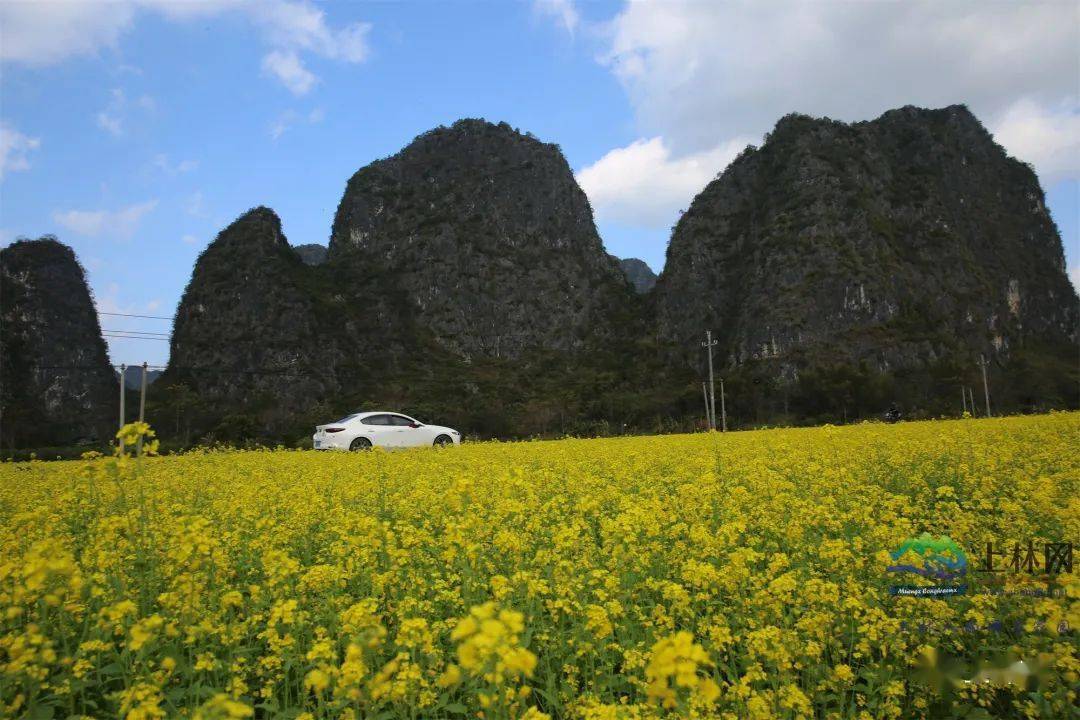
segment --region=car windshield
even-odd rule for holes
[[[359,415],[359,413],[354,413],[347,416],[335,422],[335,424],[340,424],[345,423]]]

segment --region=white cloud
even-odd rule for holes
[[[183,174],[196,170],[199,164],[197,161],[188,159],[182,160],[176,163],[172,163],[166,154],[159,154],[154,157],[153,165],[166,174],[172,176]]]
[[[336,33],[336,50],[329,56],[350,63],[360,63],[366,60],[370,54],[370,47],[368,36],[372,27],[371,23],[355,23]]]
[[[1079,295],[1080,293],[1080,263],[1079,263],[1068,271],[1068,276],[1074,288]]]
[[[126,124],[125,119],[131,119],[132,114],[130,111],[133,107],[147,113],[156,112],[157,108],[156,101],[151,96],[143,94],[133,102],[129,101],[123,88],[113,88],[110,92],[108,101],[105,108],[96,114],[95,118],[97,126],[115,137],[119,137],[125,134]]]
[[[534,0],[533,9],[539,14],[551,18],[572,36],[573,36],[580,23],[580,15],[573,0]]]
[[[355,23],[340,30],[330,29],[322,10],[307,2],[279,2],[260,3],[253,13],[253,18],[265,28],[270,43],[278,48],[310,51],[327,58],[336,59],[351,63],[363,62],[369,54],[367,35],[371,27],[369,23]]]
[[[17,62],[34,66],[50,65],[68,58],[92,53],[103,47],[115,47],[120,36],[132,27],[135,13],[135,3],[125,2],[95,3],[73,1],[52,1],[48,2],[0,2],[0,60]]]
[[[297,95],[309,91],[318,79],[307,68],[299,55],[303,52],[346,63],[362,63],[370,54],[369,35],[371,24],[358,22],[337,29],[328,24],[324,11],[308,0],[116,0],[100,4],[81,1],[51,0],[47,2],[0,2],[0,59],[36,66],[48,65],[116,46],[121,36],[132,28],[141,12],[155,12],[173,21],[205,20],[228,12],[240,14],[259,27],[271,49],[263,59],[263,69]],[[148,110],[154,110],[154,99],[144,95],[136,103]]]
[[[133,314],[141,314],[155,311],[161,307],[161,300],[153,299],[144,303],[132,302],[120,302],[119,298],[120,286],[116,283],[110,283],[107,287],[107,294],[102,298],[96,301],[98,312]],[[123,320],[116,319],[106,321],[111,324],[138,324],[138,319],[127,319]],[[131,330],[135,328],[125,328],[121,330]]]
[[[198,238],[190,234],[186,234],[181,237],[182,242],[186,244],[193,245],[198,243]]]
[[[291,127],[291,121],[288,113],[285,113],[274,121],[270,127],[269,133],[272,139],[276,141]]]
[[[184,209],[186,213],[194,217],[205,218],[207,214],[204,197],[202,191],[196,191],[189,196],[184,203]]]
[[[149,113],[157,112],[157,102],[151,95],[143,94],[135,101],[135,105],[141,109]]]
[[[295,95],[303,95],[310,91],[317,81],[316,76],[305,68],[298,55],[291,51],[274,51],[264,56],[262,64],[264,72],[275,77]]]
[[[322,57],[349,63],[361,63],[368,57],[370,50],[367,37],[372,25],[366,23],[355,23],[336,31],[330,27],[322,10],[307,2],[279,2],[260,3],[253,12],[253,19],[264,28],[268,41],[275,49],[265,55],[262,62],[263,71],[276,78],[295,95],[303,95],[310,91],[318,81],[318,77],[307,68],[300,56],[300,52],[310,52]]]
[[[97,126],[101,129],[111,134],[115,137],[120,137],[123,133],[123,128],[121,120],[105,111],[97,113],[96,120]]]
[[[102,210],[71,210],[54,212],[53,218],[56,223],[78,234],[91,237],[107,236],[116,239],[130,239],[135,233],[142,218],[157,206],[158,201],[154,199],[145,202],[131,205],[114,211]]]
[[[137,306],[121,304],[118,299],[119,291],[119,285],[115,282],[108,285],[104,294],[95,294],[94,301],[96,308],[99,313],[115,313],[134,314]],[[99,321],[104,325],[105,321],[99,317]]]
[[[1076,50],[1080,43],[1080,6],[1073,3],[1022,4],[967,1],[944,3],[931,2],[825,3],[805,2],[733,3],[629,3],[608,27],[608,51],[602,59],[622,82],[635,107],[640,124],[650,134],[662,134],[677,155],[715,146],[717,142],[740,134],[761,135],[783,115],[794,111],[846,120],[871,119],[887,109],[907,104],[935,107],[964,102],[986,122],[1005,112],[1020,97],[1048,105],[1076,95],[1080,79]]]
[[[302,115],[293,110],[287,110],[276,118],[271,124],[269,129],[269,133],[272,139],[276,141],[296,124],[303,122],[314,125],[322,122],[325,117],[325,111],[320,106],[312,109],[308,114]]]
[[[1062,103],[1056,106],[1046,106],[1029,99],[1023,99],[1016,102],[990,124],[997,141],[1017,158],[1034,164],[1045,184],[1068,177],[1076,177],[1080,164],[1080,102]]]
[[[4,121],[0,121],[0,180],[9,172],[26,171],[30,166],[28,154],[40,147],[40,139],[25,135]]]
[[[189,21],[202,19],[220,14],[227,11],[243,9],[259,2],[259,0],[134,0],[139,5],[157,10],[170,19],[181,21]]]
[[[577,172],[577,180],[589,198],[600,220],[653,228],[664,228],[670,226],[678,210],[687,208],[695,195],[731,162],[749,143],[748,138],[738,138],[704,151],[673,158],[670,149],[661,137],[640,139],[628,146],[610,151],[596,162]]]
[[[652,227],[672,225],[685,201],[664,190],[666,181],[687,189],[708,158],[730,158],[737,138],[761,138],[785,113],[798,112],[850,121],[872,119],[888,109],[910,104],[934,107],[966,103],[1013,156],[1033,163],[1045,180],[1080,175],[1080,153],[1078,149],[1080,6],[1075,3],[985,3],[980,0],[840,3],[808,2],[673,2],[627,4],[603,29],[605,48],[599,59],[620,80],[634,108],[641,141],[614,151],[578,174],[600,216],[633,219]]]

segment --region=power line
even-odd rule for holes
[[[143,331],[120,329],[103,329],[102,333],[127,333],[141,335],[164,337],[169,337],[172,333],[164,333],[147,331]]]
[[[98,311],[98,315],[116,316],[141,318],[154,319],[167,320],[171,321],[173,318],[161,316],[155,316],[136,314],[118,313]]]
[[[167,335],[158,335],[139,333],[132,333],[107,331],[103,333],[103,337],[113,337],[117,336],[124,337],[130,337],[134,339],[168,340],[171,337]]]
[[[112,334],[102,332],[102,338],[121,339],[128,339],[151,340],[170,342],[170,338],[166,337],[149,337],[137,335],[123,334]]]
[[[167,368],[175,372],[182,372],[196,374],[213,374],[237,376],[269,376],[287,378],[314,378],[319,379],[326,378],[328,373],[317,371],[299,371],[292,369],[231,369],[215,367],[181,366],[147,365],[148,369],[164,370]],[[346,366],[335,369],[333,374],[338,377],[369,377],[372,372],[359,366]],[[98,366],[63,365],[59,366],[37,365],[32,368],[38,370],[96,370]],[[133,338],[137,339],[160,339],[158,338]]]
[[[75,365],[53,366],[46,366],[38,365],[31,368],[35,370],[98,370],[101,366],[91,365]],[[148,365],[148,369],[165,369],[165,365]],[[141,366],[133,365],[127,365],[128,369],[137,367],[141,369]],[[109,365],[114,369],[118,369],[121,364]]]

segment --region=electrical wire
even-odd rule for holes
[[[135,314],[123,313],[107,312],[99,311],[98,315],[116,316],[141,318],[154,319],[167,320],[171,321],[173,318],[161,316],[155,316]]]
[[[325,378],[327,373],[315,372],[305,372],[288,369],[277,370],[265,369],[248,369],[234,370],[216,367],[147,365],[147,370],[164,370],[168,369],[174,372],[179,372],[195,374],[212,374],[238,376],[269,376],[285,378]],[[334,375],[339,378],[356,377],[368,377],[371,373],[367,369],[340,367],[335,370]],[[73,365],[61,366],[34,365],[33,370],[97,370],[98,366],[79,366]],[[141,364],[127,365],[127,368],[142,368]],[[118,364],[111,367],[119,368]]]
[[[170,342],[170,338],[166,337],[149,337],[136,335],[118,334],[112,334],[103,332],[101,337],[115,339],[128,339],[151,340]]]
[[[147,331],[143,331],[120,329],[102,329],[101,333],[124,333],[142,335],[164,337],[170,337],[172,333],[164,333]]]

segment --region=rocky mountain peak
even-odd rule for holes
[[[1066,352],[1076,336],[1077,298],[1063,271],[1063,250],[1058,232],[1044,205],[1042,189],[1029,166],[1008,157],[965,106],[952,106],[940,109],[899,108],[868,122],[846,123],[792,114],[782,119],[760,148],[747,150],[697,196],[675,228],[657,290],[660,331],[683,347],[708,328],[717,333],[723,365],[776,376],[790,383],[829,364],[863,368],[882,377],[927,370],[959,377],[981,352],[1006,365],[1022,355]]]
[[[617,308],[629,290],[616,262],[606,254],[594,225],[591,208],[558,147],[513,130],[509,125],[472,119],[423,133],[399,153],[361,169],[349,181],[335,217],[328,262],[351,265],[359,272],[393,275],[403,288],[418,325],[430,331],[441,346],[462,356],[517,357],[525,348],[580,349],[592,335],[603,335],[604,315]]]
[[[210,247],[240,249],[255,253],[278,253],[283,250],[292,251],[282,232],[280,217],[271,209],[261,205],[245,212],[217,235]]]
[[[326,261],[328,249],[326,246],[318,244],[304,244],[296,246],[292,248],[305,264],[312,266],[320,265]]]
[[[0,373],[0,405],[3,409],[3,444],[10,446],[71,443],[83,440],[107,440],[115,430],[115,401],[116,383],[85,276],[72,249],[49,236],[34,240],[20,240],[0,251]]]
[[[650,291],[656,284],[657,276],[645,262],[636,258],[626,258],[617,260],[621,269],[637,294],[644,294]]]
[[[493,436],[690,427],[700,412],[703,332],[714,332],[716,369],[724,382],[729,423],[832,422],[876,415],[896,399],[925,414],[954,410],[960,386],[981,387],[978,357],[987,357],[995,411],[1077,406],[1076,350],[1080,301],[1064,273],[1063,247],[1031,167],[1007,156],[965,106],[940,109],[898,108],[870,121],[849,123],[794,114],[781,119],[759,148],[749,147],[697,196],[674,230],[660,279],[640,259],[611,257],[603,250],[589,204],[558,147],[505,125],[470,119],[424,133],[396,154],[359,169],[348,181],[335,216],[329,246],[289,246],[277,214],[263,206],[247,211],[222,231],[199,257],[175,317],[169,367],[150,396],[196,439],[298,438],[342,411],[386,406]],[[82,273],[70,249],[50,239],[17,243],[1,253],[3,443],[40,442],[11,430],[48,428],[48,443],[111,433],[116,385]],[[43,372],[51,364],[81,368],[75,375]]]
[[[223,230],[200,256],[178,308],[174,326],[166,384],[184,382],[200,391],[205,398],[252,401],[264,393],[299,408],[334,379],[314,369],[317,355],[331,343],[319,337],[312,300],[304,285],[305,267],[282,233],[278,215],[265,206],[249,210]]]

